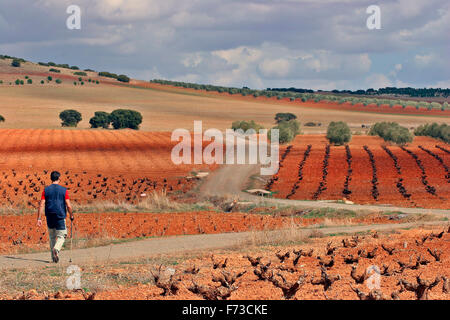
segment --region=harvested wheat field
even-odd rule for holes
[[[73,85],[80,78],[73,75],[73,70],[57,68],[61,73],[49,72],[49,68],[29,62],[23,64],[21,68],[10,67],[10,60],[0,60],[0,80],[4,81],[0,86],[0,109],[7,122],[0,124],[0,128],[14,128],[21,129],[32,128],[53,129],[62,128],[58,114],[65,109],[75,109],[82,113],[83,119],[77,126],[82,129],[90,128],[89,119],[98,111],[110,112],[119,108],[131,108],[143,114],[143,122],[139,128],[144,131],[169,131],[179,128],[193,129],[193,121],[202,119],[204,128],[216,128],[222,130],[229,128],[234,120],[253,120],[268,128],[274,127],[274,115],[279,112],[290,112],[298,116],[301,122],[320,122],[323,126],[303,129],[305,132],[323,133],[331,121],[346,121],[353,130],[362,130],[362,124],[369,125],[381,121],[395,121],[406,127],[415,127],[428,122],[442,122],[449,118],[449,111],[442,111],[395,107],[391,108],[386,106],[380,107],[342,104],[305,102],[291,102],[285,99],[232,95],[166,86],[139,80],[131,80],[128,85],[105,77],[99,77],[97,73],[87,71],[87,76],[83,76],[84,85]],[[14,85],[16,79],[24,80],[25,84],[20,86]],[[99,84],[88,82],[88,79],[99,80]],[[33,84],[27,84],[26,76],[33,80]],[[49,82],[45,79],[51,75],[54,80]],[[54,83],[57,78],[61,80],[61,84]],[[44,79],[44,84],[39,83]]]
[[[0,132],[0,197],[4,206],[23,207],[33,207],[37,205],[45,185],[50,184],[49,175],[52,170],[59,170],[62,175],[62,185],[68,188],[72,199],[76,204],[102,200],[137,202],[143,194],[147,195],[154,191],[165,191],[169,193],[186,193],[193,184],[190,172],[194,170],[213,170],[215,165],[174,165],[170,157],[172,148],[177,142],[170,142],[170,133],[137,132],[132,130],[114,131],[87,130],[3,129]]]
[[[450,194],[450,158],[448,152],[448,145],[440,141],[425,137],[415,137],[414,143],[401,147],[387,144],[381,138],[368,136],[354,136],[348,146],[330,146],[324,136],[298,136],[292,144],[280,150],[280,171],[271,178],[266,186],[268,190],[275,192],[275,197],[290,199],[315,200],[340,200],[344,198],[358,204],[389,204],[399,206],[448,209]]]
[[[404,230],[386,234],[370,233],[354,236],[337,236],[329,238],[313,238],[306,240],[303,244],[273,247],[250,247],[211,254],[200,254],[195,257],[161,257],[161,263],[133,263],[110,266],[85,266],[82,270],[90,283],[102,283],[102,286],[76,292],[64,290],[56,291],[33,289],[15,295],[1,294],[0,298],[15,299],[194,299],[219,300],[223,299],[238,300],[242,299],[271,300],[281,299],[298,300],[350,299],[373,300],[388,300],[395,299],[410,300],[421,299],[446,300],[450,298],[449,285],[449,250],[450,230],[441,228]],[[114,283],[114,279],[123,279],[120,283]],[[47,281],[47,276],[42,278],[42,282]]]
[[[324,109],[328,111],[333,110],[357,112],[386,114],[397,115],[423,115],[439,117],[450,117],[450,110],[437,110],[435,109],[429,110],[425,108],[416,108],[412,106],[407,106],[404,108],[400,105],[395,105],[391,107],[387,105],[383,105],[379,106],[372,104],[365,106],[360,103],[353,105],[347,102],[341,104],[334,102],[327,102],[323,101],[317,102],[313,100],[309,100],[305,102],[298,100],[292,101],[288,98],[284,98],[278,99],[276,96],[272,97],[259,96],[255,97],[251,95],[233,94],[226,92],[220,93],[216,91],[196,90],[197,89],[179,87],[167,84],[151,83],[140,81],[135,81],[136,86],[145,88],[149,88],[169,91],[170,92],[189,92],[193,94],[202,94],[206,96],[216,96],[228,99],[261,103],[269,103],[288,106],[299,106],[305,108],[312,108],[317,110]]]

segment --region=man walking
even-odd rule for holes
[[[59,185],[60,181],[60,173],[57,171],[53,171],[50,176],[52,183],[50,186],[45,187],[41,199],[38,211],[37,224],[38,228],[42,226],[42,222],[41,218],[45,207],[45,214],[49,233],[50,247],[53,262],[58,263],[59,259],[59,253],[65,241],[67,234],[65,219],[66,219],[66,211],[70,213],[70,218],[73,222],[74,217],[67,189]]]

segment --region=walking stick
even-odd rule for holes
[[[72,263],[72,256],[73,240],[73,221],[71,218],[71,226],[70,235],[71,239],[70,252],[70,258],[69,263]]]

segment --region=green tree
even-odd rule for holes
[[[428,124],[422,125],[415,129],[414,134],[417,136],[428,136],[434,138],[443,140],[445,142],[449,143],[450,141],[450,126],[444,123],[439,125],[438,123],[430,123],[432,124]]]
[[[59,116],[62,121],[62,126],[65,127],[76,127],[78,123],[82,120],[82,115],[78,111],[71,109],[67,110],[65,110],[61,112]]]
[[[0,116],[0,122],[5,122],[5,118],[1,115]]]
[[[395,122],[380,122],[374,124],[369,131],[369,135],[377,135],[384,139],[385,141],[389,141],[394,143],[402,145],[409,142],[412,142],[413,136],[407,128],[401,126]]]
[[[52,81],[53,77],[52,79],[52,76],[48,76],[47,79],[48,81]]]
[[[299,133],[300,135],[300,124],[297,120],[293,119],[292,120],[286,121],[282,121],[280,122],[274,127],[271,129],[278,129],[279,131],[279,143],[283,144],[292,141]],[[270,130],[268,133],[268,138],[271,142],[272,140],[272,135]]]
[[[257,124],[254,120],[249,120],[251,121],[236,121],[232,123],[232,129],[235,130],[242,129],[244,132],[248,130],[249,129],[253,129],[257,132],[261,129],[265,128],[261,125]]]
[[[21,65],[21,63],[19,59],[13,59],[11,63],[11,66],[16,67],[20,67]]]
[[[139,112],[133,110],[121,109],[117,109],[112,112],[110,116],[111,122],[114,129],[118,129],[127,128],[138,130],[143,118]]]
[[[351,139],[352,135],[351,131],[349,127],[345,122],[340,121],[338,122],[331,122],[328,127],[326,136],[330,143],[337,145],[342,145],[349,142]]]
[[[117,78],[118,81],[125,82],[129,82],[130,80],[130,78],[128,76],[124,75],[119,75]]]
[[[96,113],[95,111],[94,117],[91,118],[89,122],[91,126],[91,128],[98,128],[103,127],[101,128],[107,129],[109,126],[111,122],[111,116],[109,113],[101,111],[97,111]]]
[[[291,121],[289,120],[297,119],[297,116],[291,113],[278,113],[275,115],[275,119],[276,123],[279,123],[283,121]]]
[[[32,79],[28,79],[27,82],[28,84],[32,84]]]

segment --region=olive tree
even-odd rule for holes
[[[334,122],[334,121],[329,124],[326,137],[329,141],[331,143],[337,145],[342,145],[349,142],[351,139],[351,135],[352,137],[351,131],[349,127],[346,123],[341,121],[337,122]]]

